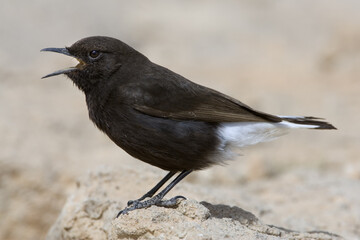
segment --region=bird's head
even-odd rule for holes
[[[85,92],[90,89],[100,82],[107,80],[125,64],[129,63],[133,59],[138,59],[141,54],[129,46],[117,39],[108,37],[98,36],[81,39],[72,45],[73,46],[62,48],[45,48],[40,51],[47,51],[60,53],[69,56],[74,57],[79,62],[76,66],[56,71],[43,77],[46,78],[62,74],[67,75],[79,88]],[[134,58],[133,55],[139,56]]]

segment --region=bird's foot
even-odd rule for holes
[[[134,210],[143,208],[147,208],[153,205],[164,207],[172,207],[176,206],[178,202],[177,200],[180,199],[186,199],[185,197],[181,196],[176,196],[168,200],[162,200],[162,196],[157,195],[147,200],[143,201],[139,200],[141,199],[136,200],[132,200],[128,201],[128,207],[120,211],[116,217],[116,218],[122,215]]]

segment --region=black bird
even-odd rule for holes
[[[131,210],[148,207],[152,205],[165,206],[176,206],[177,200],[185,197],[177,196],[165,201],[163,198],[172,188],[192,171],[204,169],[213,165],[222,163],[233,156],[231,149],[235,147],[241,147],[271,140],[285,133],[292,128],[327,129],[337,129],[330,124],[314,117],[281,116],[273,115],[258,111],[233,98],[211,89],[192,82],[182,76],[152,62],[145,56],[121,41],[110,37],[97,36],[80,39],[70,47],[62,48],[46,48],[41,50],[60,53],[76,58],[80,62],[77,66],[55,72],[42,77],[45,78],[61,74],[66,74],[85,95],[90,118],[100,130],[106,133],[112,141],[132,156],[169,172],[161,181],[141,198],[128,202],[128,207],[119,212],[118,216]],[[176,172],[181,172],[171,183],[155,196],[154,195]]]

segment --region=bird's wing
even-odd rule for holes
[[[191,90],[183,92],[178,89],[174,89],[174,91],[167,89],[167,94],[163,90],[154,98],[160,101],[141,101],[133,105],[134,109],[140,112],[151,116],[179,120],[188,120],[210,122],[280,122],[281,118],[255,110],[235,99],[214,90],[198,85],[196,87],[192,86]]]
[[[174,111],[168,112],[170,111],[164,111],[153,108],[146,106],[142,106],[136,105],[135,109],[143,113],[148,115],[157,117],[173,119],[178,120],[188,120],[210,122],[279,122],[277,119],[272,121],[267,118],[262,118],[253,114],[247,113],[238,113],[228,112],[220,110],[210,109],[213,107],[208,105],[203,105],[196,109],[188,111]]]

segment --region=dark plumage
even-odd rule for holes
[[[68,48],[47,48],[42,50],[57,52],[74,57],[79,60],[79,64],[75,67],[55,72],[44,77],[65,74],[85,93],[90,119],[119,146],[134,157],[170,172],[159,184],[141,198],[135,201],[130,201],[128,207],[122,213],[152,205],[171,206],[175,204],[179,196],[168,200],[162,200],[165,194],[178,182],[193,170],[198,170],[220,163],[229,156],[229,146],[244,146],[267,140],[282,134],[284,129],[303,127],[304,128],[335,129],[332,125],[313,117],[284,117],[272,115],[255,110],[237,100],[216,91],[194,83],[179,75],[163,67],[153,63],[143,55],[124,43],[116,39],[107,37],[91,37],[80,40]],[[141,201],[147,197],[152,197],[157,190],[171,177],[178,171],[183,171],[170,185],[157,195],[149,200]]]

